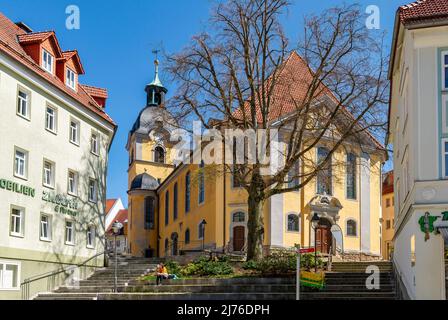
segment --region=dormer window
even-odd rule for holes
[[[53,74],[54,57],[47,51],[44,48],[43,50],[42,63],[42,67],[47,71],[52,74]]]
[[[66,78],[66,85],[71,88],[71,89],[76,90],[76,76],[75,72],[68,68],[67,67]]]

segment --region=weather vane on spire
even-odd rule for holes
[[[158,65],[158,53],[161,51],[159,49],[155,49],[151,52],[154,54],[155,54],[156,58],[155,60]]]
[[[151,85],[162,87],[163,87],[163,85],[160,80],[159,77],[159,64],[158,55],[161,50],[157,49],[155,49],[151,51],[155,56],[154,64],[155,68],[155,72],[154,79],[150,84]]]

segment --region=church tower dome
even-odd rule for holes
[[[165,101],[165,96],[168,91],[161,82],[159,78],[159,61],[157,58],[154,62],[155,70],[155,74],[154,79],[151,83],[146,86],[145,90],[147,94],[147,106],[156,107],[164,107]]]

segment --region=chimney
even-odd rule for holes
[[[30,27],[23,22],[16,22],[15,24],[20,28],[27,33],[32,33],[33,31]]]

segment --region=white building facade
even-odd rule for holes
[[[1,112],[0,143],[0,299],[21,299],[21,284],[27,279],[63,268],[79,265],[93,257],[84,270],[93,271],[95,267],[103,266],[104,239],[106,176],[108,153],[116,128],[112,120],[106,115],[100,102],[105,100],[105,90],[82,86],[77,81],[81,71],[75,72],[73,66],[78,58],[66,52],[58,53],[57,40],[52,34],[47,38],[36,42],[34,38],[42,35],[18,28],[0,13],[0,27],[5,34],[12,34],[23,40],[11,44],[14,38],[8,39],[4,34],[0,40],[0,108]],[[48,289],[46,279],[30,283],[30,295]],[[22,47],[27,55],[22,59],[17,55]],[[36,52],[41,58],[36,61],[31,52]],[[61,70],[62,80],[57,76]],[[48,41],[52,45],[47,49]]]
[[[446,240],[444,236],[448,222],[448,159],[448,1],[432,1],[428,0],[402,7],[398,10],[394,36],[393,50],[391,59],[390,78],[392,83],[388,141],[393,144],[393,150],[395,198],[395,232],[393,260],[404,291],[404,296],[411,299],[446,299],[446,277],[445,270]],[[439,19],[432,19],[437,15]]]

